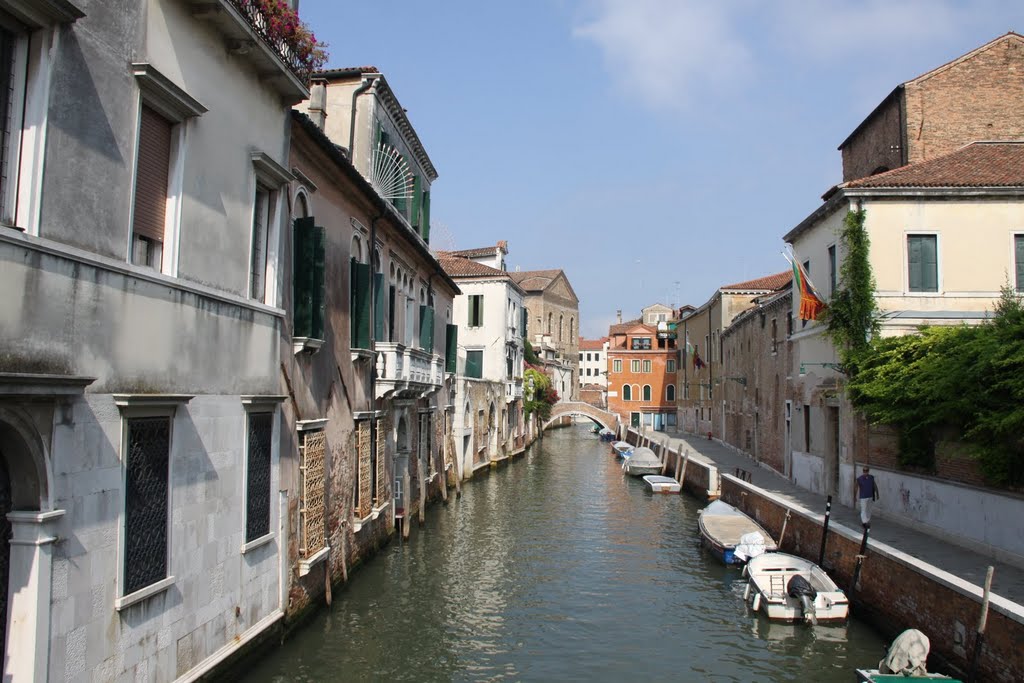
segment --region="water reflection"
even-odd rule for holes
[[[609,449],[582,426],[550,432],[527,456],[464,487],[462,498],[430,511],[428,523],[405,544],[394,543],[353,575],[349,588],[335,593],[334,605],[245,676],[251,681],[374,680],[420,681],[579,680],[705,680],[728,681],[851,680],[854,667],[877,662],[884,643],[857,621],[843,627],[773,625],[748,610],[742,599],[744,581],[737,570],[725,568],[699,547],[696,532],[698,503],[687,496],[649,495],[639,479],[625,477]]]

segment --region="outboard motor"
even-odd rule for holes
[[[805,622],[816,625],[817,621],[814,603],[817,595],[817,591],[813,587],[802,575],[794,575],[788,583],[787,588],[788,595],[799,600],[802,607]]]

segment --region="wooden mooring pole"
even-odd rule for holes
[[[824,568],[823,563],[825,554],[826,544],[832,501],[832,497],[830,494],[827,498],[823,526],[821,543],[818,561],[818,566]]]
[[[852,598],[856,588],[863,562],[866,556],[866,550],[870,529],[866,524],[863,533],[862,541],[859,553],[856,557],[856,562],[854,571],[852,576],[852,580],[848,592],[848,596]]]
[[[991,586],[994,570],[994,566],[989,566],[987,570],[984,588],[982,608],[972,650],[968,679],[968,683],[975,683],[978,679],[976,675],[978,661],[984,644],[984,633],[986,628],[991,590]]]
[[[787,508],[784,520],[780,533],[777,546],[780,551],[782,550],[783,540],[789,520],[791,515],[791,511]]]

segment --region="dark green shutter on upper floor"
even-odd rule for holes
[[[413,189],[412,204],[410,218],[410,224],[418,234],[421,222],[422,196],[423,192],[421,178],[420,176],[414,176],[413,181]]]
[[[528,315],[528,311],[525,307],[521,309],[521,333],[523,338],[526,339],[527,335]]]
[[[396,287],[392,284],[388,289],[388,333],[389,331],[388,341],[394,342],[396,339],[395,320],[396,300]]]
[[[482,372],[483,350],[471,350],[467,352],[465,370],[464,372],[466,377],[479,379],[482,378]]]
[[[429,244],[430,238],[430,192],[424,190],[422,200],[422,212],[420,228],[420,234],[424,241]]]
[[[359,263],[353,258],[351,262],[351,302],[350,315],[351,331],[350,348],[365,349],[370,348],[370,268],[368,264]]]
[[[312,292],[311,337],[318,339],[324,339],[325,317],[326,304],[325,299],[325,272],[326,230],[321,226],[314,226],[312,234],[313,240],[313,256],[312,267],[313,277]]]
[[[445,364],[445,372],[450,373],[457,373],[457,357],[458,335],[458,326],[453,324],[446,324],[446,331]]]
[[[293,336],[324,339],[325,291],[325,228],[314,225],[314,217],[295,219],[293,226],[293,261],[292,268],[293,290]]]
[[[937,237],[933,235],[911,235],[907,237],[908,253],[908,284],[910,292],[937,292]]]
[[[384,297],[386,291],[384,277],[383,273],[374,273],[372,277],[373,283],[373,307],[374,335],[373,339],[376,341],[383,341],[385,334],[385,316],[387,309],[387,302]]]
[[[433,308],[425,305],[420,305],[420,348],[429,352],[433,353],[434,312]]]

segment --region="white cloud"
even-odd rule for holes
[[[702,2],[698,0],[594,0],[587,3],[588,17],[572,31],[575,37],[593,41],[601,48],[608,69],[618,87],[656,109],[679,109],[693,101],[698,93],[707,87],[728,87],[746,78],[751,72],[752,55],[735,26],[738,6],[728,3]]]

